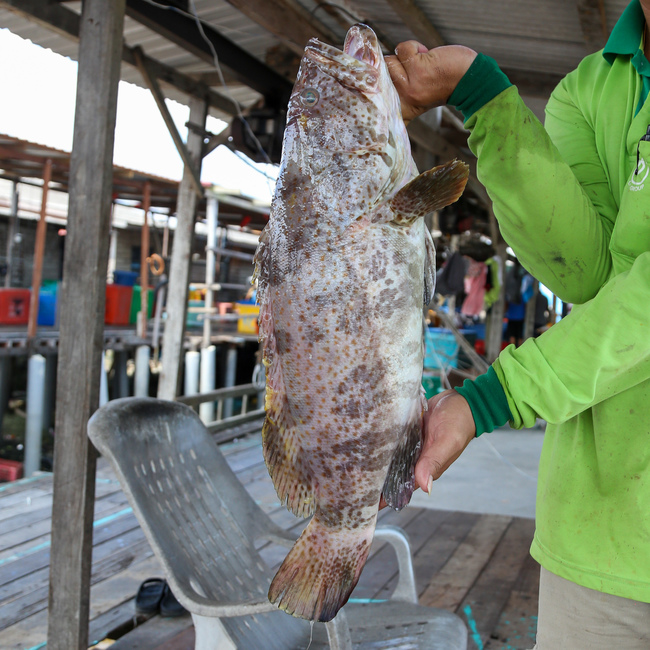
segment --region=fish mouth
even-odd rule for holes
[[[383,59],[377,37],[371,28],[362,24],[357,24],[350,28],[346,36],[343,50],[322,42],[317,39],[311,39],[305,49],[304,56],[314,62],[320,69],[334,77],[345,86],[356,88],[365,92],[377,92],[381,66]]]

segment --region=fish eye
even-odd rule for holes
[[[306,107],[312,107],[317,104],[319,98],[319,94],[317,90],[313,88],[305,88],[300,94],[301,103]]]

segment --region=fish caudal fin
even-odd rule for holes
[[[294,616],[310,620],[324,622],[332,620],[347,601],[358,580],[368,555],[374,530],[374,525],[357,532],[332,530],[319,522],[316,515],[311,521],[287,556],[274,578],[269,589],[269,600],[281,609]]]
[[[390,205],[395,214],[394,223],[408,226],[418,218],[426,216],[458,200],[463,192],[469,176],[469,166],[461,161],[453,160],[443,165],[438,166],[419,175],[398,191],[390,201]]]
[[[406,428],[405,433],[393,455],[382,491],[386,503],[395,510],[400,510],[408,504],[415,489],[415,466],[420,454],[422,442],[422,413],[426,406],[426,399],[422,398],[415,403],[411,419]]]

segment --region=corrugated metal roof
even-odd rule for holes
[[[445,43],[459,43],[492,56],[510,75],[516,74],[518,87],[533,110],[541,117],[545,97],[554,84],[605,38],[598,25],[598,0],[592,0],[593,13],[591,27],[584,27],[577,6],[589,5],[589,0],[458,0],[443,2],[439,0],[333,0],[327,3],[316,0],[270,0],[266,4],[244,3],[240,12],[235,6],[237,0],[193,0],[188,6],[195,6],[202,22],[239,47],[245,55],[265,64],[285,79],[295,73],[302,46],[297,41],[313,27],[314,32],[328,33],[340,45],[349,26],[360,19],[373,26],[388,48],[422,33],[419,23],[400,18],[410,8],[421,12],[421,20],[440,35]],[[263,97],[248,85],[240,82],[224,67],[227,78],[227,91],[220,87],[212,60],[191,51],[192,43],[185,47],[127,15],[124,30],[126,45],[141,47],[147,56],[183,74],[200,80],[219,93],[229,95],[245,108],[258,104]],[[21,3],[16,0],[0,0],[0,25],[21,36],[73,59],[77,56],[77,44],[73,38],[53,31],[20,15]],[[610,31],[627,4],[627,0],[605,0],[606,31]],[[286,30],[273,34],[261,13],[274,10],[286,17]],[[122,78],[126,81],[144,86],[139,70],[127,63],[122,64]],[[186,104],[188,96],[177,88],[163,84],[166,96]],[[75,1],[49,4],[80,13],[81,2]],[[126,0],[137,13],[137,2],[145,2],[147,7],[162,3],[152,0]],[[28,6],[49,5],[47,0],[29,0]],[[182,22],[182,15],[162,12]],[[217,117],[227,117],[215,109],[210,112]],[[251,5],[259,8],[259,13],[250,13]],[[296,26],[302,19],[303,30]],[[336,6],[344,8],[337,13]]]

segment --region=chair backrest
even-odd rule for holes
[[[110,462],[154,551],[162,562],[173,591],[181,603],[191,611],[191,595],[195,594],[219,602],[245,601],[266,596],[271,575],[254,546],[256,538],[275,526],[242,486],[195,412],[185,405],[151,398],[125,398],[109,402],[95,413],[88,424],[88,433],[93,443]],[[285,649],[291,637],[302,638],[303,626],[289,616],[271,614],[256,615],[257,632],[241,619],[222,621],[239,647],[273,647],[269,640],[276,636]],[[257,641],[250,636],[260,634]]]

